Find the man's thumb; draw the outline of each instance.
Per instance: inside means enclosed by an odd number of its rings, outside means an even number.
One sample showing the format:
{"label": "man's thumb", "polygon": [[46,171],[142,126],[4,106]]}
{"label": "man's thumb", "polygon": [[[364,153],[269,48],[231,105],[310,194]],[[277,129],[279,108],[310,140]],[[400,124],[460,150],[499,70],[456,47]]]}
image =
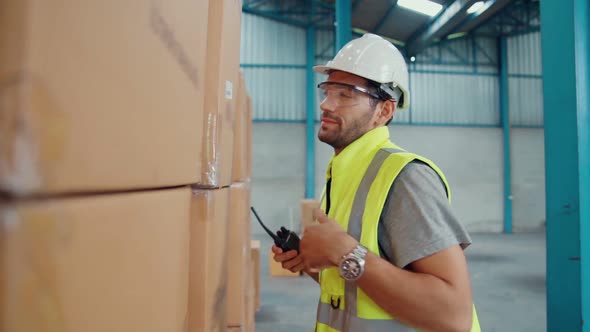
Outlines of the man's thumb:
{"label": "man's thumb", "polygon": [[318,208],[314,210],[314,219],[316,220],[321,224],[328,222],[330,221],[329,217],[325,214],[323,210],[319,208]]}

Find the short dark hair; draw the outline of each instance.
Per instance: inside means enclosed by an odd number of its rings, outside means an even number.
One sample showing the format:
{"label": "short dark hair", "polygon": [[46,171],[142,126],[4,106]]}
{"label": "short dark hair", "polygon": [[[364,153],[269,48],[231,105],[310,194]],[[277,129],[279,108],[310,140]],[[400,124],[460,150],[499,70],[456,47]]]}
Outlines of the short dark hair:
{"label": "short dark hair", "polygon": [[[383,101],[390,100],[391,98],[388,94],[379,87],[379,83],[371,81],[369,81],[368,88],[371,92],[381,97],[380,99],[372,97],[370,99],[370,107],[374,110],[379,103]],[[390,124],[393,118],[393,113],[392,116],[385,124],[387,126]]]}

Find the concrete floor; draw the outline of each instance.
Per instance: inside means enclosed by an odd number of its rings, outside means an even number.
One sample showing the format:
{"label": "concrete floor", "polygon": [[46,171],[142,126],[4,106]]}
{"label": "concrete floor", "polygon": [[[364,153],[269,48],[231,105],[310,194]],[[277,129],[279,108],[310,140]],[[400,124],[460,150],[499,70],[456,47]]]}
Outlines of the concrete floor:
{"label": "concrete floor", "polygon": [[[466,250],[474,294],[474,299],[483,332],[499,331],[532,332],[546,331],[545,264],[545,232],[506,234],[472,234],[473,244]],[[312,331],[315,320],[315,311],[319,293],[319,288],[315,282],[307,277],[270,277],[268,267],[268,255],[271,242],[264,235],[254,235],[254,239],[261,240],[261,309],[256,315],[256,332],[289,332]]]}

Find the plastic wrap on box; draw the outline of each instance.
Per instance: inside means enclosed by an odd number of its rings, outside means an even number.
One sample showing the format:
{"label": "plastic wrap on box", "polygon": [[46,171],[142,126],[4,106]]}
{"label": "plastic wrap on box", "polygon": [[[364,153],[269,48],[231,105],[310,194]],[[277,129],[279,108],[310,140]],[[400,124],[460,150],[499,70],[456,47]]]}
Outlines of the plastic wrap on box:
{"label": "plastic wrap on box", "polygon": [[206,188],[216,188],[229,186],[232,182],[232,167],[234,139],[233,134],[234,120],[237,104],[236,90],[238,85],[240,39],[242,7],[241,9],[242,0],[230,1],[210,1],[208,15],[207,56],[207,65],[205,71],[206,83],[204,87],[205,92],[204,105],[206,132],[204,151],[209,151],[204,154],[203,167],[200,183],[196,186]]}
{"label": "plastic wrap on box", "polygon": [[210,188],[219,187],[220,177],[220,165],[222,154],[221,154],[219,134],[221,123],[220,114],[215,112],[206,112],[205,128],[204,129],[205,133],[203,151],[203,161],[202,170],[203,170],[201,187],[206,188]]}

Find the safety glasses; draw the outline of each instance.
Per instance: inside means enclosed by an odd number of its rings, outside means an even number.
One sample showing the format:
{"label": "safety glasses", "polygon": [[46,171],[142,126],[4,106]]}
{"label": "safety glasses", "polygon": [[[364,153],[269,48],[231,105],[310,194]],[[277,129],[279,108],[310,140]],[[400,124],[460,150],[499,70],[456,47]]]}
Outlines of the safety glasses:
{"label": "safety glasses", "polygon": [[322,102],[328,100],[335,103],[338,106],[351,106],[359,103],[360,98],[361,98],[363,94],[379,100],[383,99],[376,93],[372,92],[365,88],[349,84],[334,82],[322,82],[317,86]]}

